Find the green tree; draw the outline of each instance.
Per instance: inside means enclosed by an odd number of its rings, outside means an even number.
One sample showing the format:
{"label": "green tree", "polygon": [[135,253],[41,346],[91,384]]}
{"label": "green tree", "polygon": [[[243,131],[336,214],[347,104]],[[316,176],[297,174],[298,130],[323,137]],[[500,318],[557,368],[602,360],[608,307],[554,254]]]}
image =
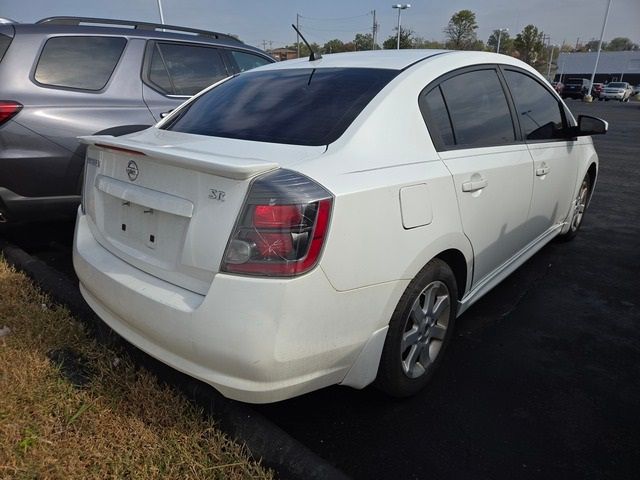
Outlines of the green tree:
{"label": "green tree", "polygon": [[629,38],[623,37],[616,37],[611,40],[608,45],[607,50],[612,51],[621,51],[638,50],[639,46],[631,41]]}
{"label": "green tree", "polygon": [[[584,51],[588,51],[597,52],[599,43],[599,40],[591,40],[584,45],[583,48]],[[607,46],[608,46],[607,42],[603,41],[602,46],[602,50],[607,50]]]}
{"label": "green tree", "polygon": [[[372,34],[366,33],[368,34],[357,33],[352,43],[354,44],[358,51],[368,50],[372,50],[373,46],[373,38]],[[376,45],[376,49],[380,49],[378,45]]]}
{"label": "green tree", "polygon": [[341,40],[337,39],[332,39],[324,44],[323,48],[323,52],[328,54],[333,53],[338,53],[346,51],[345,48],[345,44]]}
{"label": "green tree", "polygon": [[[299,43],[300,47],[300,57],[308,57],[310,54],[309,48],[307,47],[305,43],[301,42]],[[321,46],[314,42],[311,45],[311,46],[315,52],[321,52]],[[297,50],[297,46],[298,44],[294,42],[292,45],[285,45],[285,47],[284,48],[293,50]]]}
{"label": "green tree", "polygon": [[498,38],[500,38],[500,53],[506,54],[510,54],[513,50],[513,44],[514,40],[510,36],[508,32],[504,31],[500,34],[500,30],[495,29],[489,37],[487,41],[486,45],[489,51],[497,52],[498,43]]}
{"label": "green tree", "polygon": [[447,37],[447,47],[456,50],[471,50],[476,44],[477,39],[476,35],[477,25],[475,13],[469,10],[462,10],[453,14],[444,30]]}
{"label": "green tree", "polygon": [[427,40],[422,37],[413,37],[413,48],[420,49],[445,49],[445,44],[441,42],[434,40]]}
{"label": "green tree", "polygon": [[525,27],[521,33],[518,33],[514,42],[514,47],[517,52],[520,59],[525,62],[531,65],[535,65],[535,64],[544,52],[544,46],[542,40],[543,32],[533,25],[530,24]]}
{"label": "green tree", "polygon": [[[413,48],[413,37],[414,33],[412,30],[401,27],[400,30],[400,49],[408,49]],[[397,49],[397,33],[388,37],[383,43],[383,49]],[[397,32],[397,26],[394,30]]]}

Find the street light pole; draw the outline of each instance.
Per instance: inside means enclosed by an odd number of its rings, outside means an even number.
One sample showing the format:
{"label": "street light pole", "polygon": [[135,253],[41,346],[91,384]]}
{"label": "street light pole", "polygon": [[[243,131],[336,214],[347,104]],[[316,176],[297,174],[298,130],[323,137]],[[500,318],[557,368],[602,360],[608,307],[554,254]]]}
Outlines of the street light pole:
{"label": "street light pole", "polygon": [[157,0],[157,1],[159,12],[161,23],[162,24],[164,25],[165,24],[162,7],[161,2],[161,0]]}
{"label": "street light pole", "polygon": [[598,46],[598,50],[594,67],[587,96],[591,97],[592,89],[593,84],[598,64],[602,46],[602,43],[604,35],[609,14],[612,0],[608,0],[607,8],[604,19],[602,29]]}
{"label": "street light pole", "polygon": [[507,28],[501,28],[498,30],[499,32],[497,46],[496,53],[499,53],[501,40],[501,36],[502,32],[507,32],[510,30]]}
{"label": "street light pole", "polygon": [[401,25],[401,11],[405,9],[409,8],[412,6],[409,4],[395,4],[391,6],[393,7],[392,8],[398,9],[398,14],[397,31],[398,29],[397,38],[397,48],[399,51],[400,47],[400,43]]}
{"label": "street light pole", "polygon": [[550,58],[549,56],[548,67],[547,78],[550,82],[551,81],[550,76],[550,71],[553,58],[554,51],[555,49],[555,45],[552,45],[551,49]]}

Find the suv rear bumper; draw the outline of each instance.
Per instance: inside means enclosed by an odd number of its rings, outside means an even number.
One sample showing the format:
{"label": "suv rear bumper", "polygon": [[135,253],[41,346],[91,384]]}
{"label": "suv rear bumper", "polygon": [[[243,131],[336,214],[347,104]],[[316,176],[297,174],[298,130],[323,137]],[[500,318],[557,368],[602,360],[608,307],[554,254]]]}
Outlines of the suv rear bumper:
{"label": "suv rear bumper", "polygon": [[[176,369],[212,385],[227,397],[246,402],[259,403],[278,401],[341,382],[345,377],[374,332],[388,324],[402,282],[391,282],[347,292],[338,292],[333,288],[320,268],[300,277],[288,279],[261,278],[216,274],[206,296],[183,289],[139,270],[116,257],[100,245],[90,233],[87,216],[79,213],[74,242],[73,262],[84,298],[101,319],[119,334],[145,352]],[[366,366],[368,382],[375,379],[379,357]]]}
{"label": "suv rear bumper", "polygon": [[5,220],[9,222],[18,221],[24,221],[47,220],[57,218],[73,218],[74,214],[78,207],[81,197],[78,195],[60,196],[38,197],[24,197],[6,188],[0,187],[0,213]]}

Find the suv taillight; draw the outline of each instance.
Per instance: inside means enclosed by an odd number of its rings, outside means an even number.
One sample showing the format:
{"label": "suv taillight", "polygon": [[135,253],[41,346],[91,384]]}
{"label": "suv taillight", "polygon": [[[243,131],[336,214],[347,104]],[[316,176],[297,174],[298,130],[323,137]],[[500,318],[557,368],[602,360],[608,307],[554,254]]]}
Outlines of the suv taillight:
{"label": "suv taillight", "polygon": [[295,172],[281,169],[261,176],[252,183],[246,200],[226,249],[220,271],[252,275],[275,276],[293,276],[302,274],[312,269],[317,263],[327,235],[333,200],[332,194],[312,180]]}
{"label": "suv taillight", "polygon": [[17,102],[9,101],[4,101],[0,100],[0,126],[6,122],[18,113],[22,109],[23,105]]}

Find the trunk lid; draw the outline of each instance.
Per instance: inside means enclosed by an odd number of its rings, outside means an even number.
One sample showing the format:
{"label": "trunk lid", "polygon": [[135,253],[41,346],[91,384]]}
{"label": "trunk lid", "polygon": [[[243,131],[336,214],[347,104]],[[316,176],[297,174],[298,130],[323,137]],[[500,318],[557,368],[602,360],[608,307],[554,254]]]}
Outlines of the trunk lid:
{"label": "trunk lid", "polygon": [[121,259],[145,272],[186,289],[205,295],[219,267],[230,235],[252,179],[258,175],[278,168],[283,163],[290,163],[321,155],[325,147],[303,147],[242,141],[150,129],[122,137],[94,136],[81,138],[82,142],[88,144],[84,185],[83,204],[93,235],[102,246]]}

